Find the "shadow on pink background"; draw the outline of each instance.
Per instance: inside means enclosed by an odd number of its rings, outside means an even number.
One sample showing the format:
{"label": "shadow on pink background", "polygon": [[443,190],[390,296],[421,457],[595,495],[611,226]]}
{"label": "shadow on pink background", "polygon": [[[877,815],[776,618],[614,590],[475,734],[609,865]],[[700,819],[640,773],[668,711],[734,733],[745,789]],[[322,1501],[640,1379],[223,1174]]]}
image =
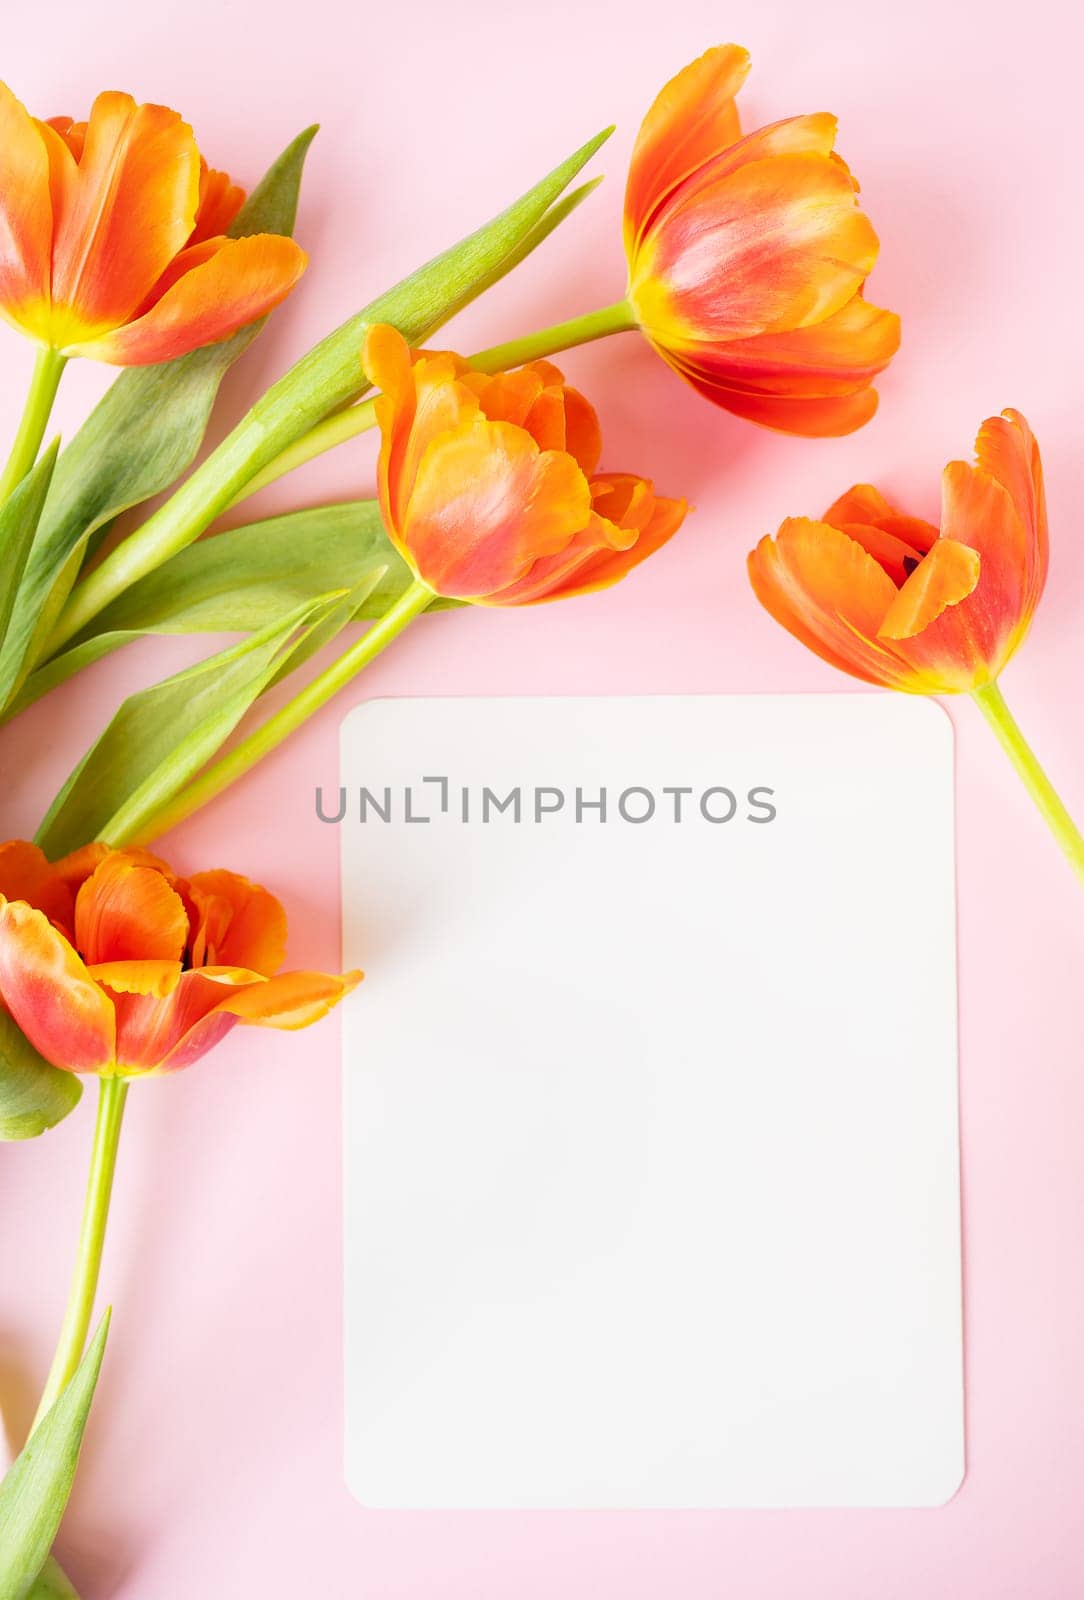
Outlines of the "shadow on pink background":
{"label": "shadow on pink background", "polygon": [[[1055,543],[1050,589],[1005,691],[1073,809],[1084,813],[1080,699],[1084,575],[1079,304],[1083,234],[1075,135],[1080,41],[1063,5],[914,4],[903,14],[843,0],[720,8],[706,3],[411,6],[167,4],[61,3],[6,19],[3,75],[38,114],[83,113],[97,89],[118,86],[181,108],[214,162],[251,183],[299,127],[319,118],[297,231],[313,257],[307,280],[223,389],[222,417],[233,416],[298,354],[388,284],[498,209],[606,121],[620,126],[596,167],[611,176],[583,212],[516,276],[459,320],[448,340],[467,350],[616,298],[623,283],[618,221],[624,165],[639,118],[661,81],[708,44],[731,36],[752,48],[755,71],[742,103],[746,124],[831,108],[884,246],[870,297],[903,312],[905,341],[874,422],[855,438],[823,443],[777,438],[710,410],[630,336],[568,356],[566,369],[600,406],[607,467],[639,469],[698,506],[678,541],[615,592],[530,613],[467,612],[428,619],[259,773],[167,842],[182,869],[224,863],[267,881],[290,906],[294,963],[335,964],[338,939],[337,831],[314,820],[313,787],[336,784],[338,716],[365,695],[793,690],[847,687],[760,613],[742,576],[744,550],[788,513],[818,512],[850,481],[871,477],[921,515],[935,514],[942,463],[968,453],[979,420],[1009,403],[1024,409],[1044,445]],[[370,1514],[349,1499],[341,1474],[340,1116],[337,1023],[298,1037],[240,1034],[193,1072],[132,1090],[103,1282],[116,1311],[111,1345],[62,1548],[84,1600],[340,1596],[352,1600],[567,1600],[748,1597],[752,1600],[1068,1600],[1084,1591],[1080,1498],[1084,1469],[1084,1093],[1080,892],[970,704],[951,707],[958,731],[960,954],[969,1472],[950,1506],[926,1512]],[[0,1156],[0,1374],[15,1432],[27,1423],[62,1311],[89,1146],[92,1097],[58,1132]],[[53,790],[124,692],[202,654],[201,641],[155,641],[131,648],[53,696],[4,736],[4,836],[32,832]],[[260,497],[259,512],[370,492],[372,441],[344,448]],[[87,364],[71,370],[58,416],[68,433],[109,375]],[[32,351],[4,330],[5,433],[10,434]],[[887,920],[909,841],[888,837],[876,861]]]}

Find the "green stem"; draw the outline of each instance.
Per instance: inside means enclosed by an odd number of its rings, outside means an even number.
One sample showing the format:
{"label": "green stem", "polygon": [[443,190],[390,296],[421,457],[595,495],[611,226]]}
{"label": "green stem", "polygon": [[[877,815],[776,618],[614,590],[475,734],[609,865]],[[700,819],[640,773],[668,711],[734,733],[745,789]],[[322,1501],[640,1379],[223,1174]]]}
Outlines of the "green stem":
{"label": "green stem", "polygon": [[1084,882],[1084,837],[1067,810],[1019,728],[995,682],[973,692],[972,696],[1013,765],[1077,876]]}
{"label": "green stem", "polygon": [[67,358],[50,347],[39,347],[36,357],[30,385],[23,413],[7,463],[0,477],[0,507],[5,503],[13,491],[34,465],[46,430]]}
{"label": "green stem", "polygon": [[[638,327],[629,302],[623,300],[612,305],[491,348],[469,358],[472,366],[481,371],[494,373],[553,355],[561,351]],[[231,509],[293,470],[333,448],[371,429],[375,424],[374,402],[371,398],[326,417],[272,460],[243,486],[230,502]]]}
{"label": "green stem", "polygon": [[74,1271],[66,1311],[56,1351],[31,1433],[35,1431],[55,1401],[60,1397],[78,1367],[84,1351],[97,1288],[119,1138],[128,1087],[128,1080],[114,1075],[99,1078],[99,1100],[88,1183]]}
{"label": "green stem", "polygon": [[617,333],[635,330],[638,325],[632,306],[625,299],[603,308],[487,349],[470,358],[472,365],[485,372],[498,372],[555,354]]}
{"label": "green stem", "polygon": [[378,621],[374,623],[356,643],[236,747],[206,769],[188,787],[166,802],[140,827],[137,837],[108,840],[112,845],[146,843],[174,827],[232,785],[275,748],[349,682],[396,638],[434,599],[433,590],[416,580]]}

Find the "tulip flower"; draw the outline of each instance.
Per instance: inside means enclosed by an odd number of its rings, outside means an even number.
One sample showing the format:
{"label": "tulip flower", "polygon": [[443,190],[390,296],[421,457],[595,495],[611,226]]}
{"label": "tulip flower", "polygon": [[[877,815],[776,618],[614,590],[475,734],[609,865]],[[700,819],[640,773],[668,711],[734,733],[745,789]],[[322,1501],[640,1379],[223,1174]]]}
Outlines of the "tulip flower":
{"label": "tulip flower", "polygon": [[270,311],[288,294],[304,270],[306,255],[293,240],[270,233],[229,240],[222,235],[238,210],[244,193],[203,162],[190,127],[174,111],[110,91],[97,96],[86,124],[62,116],[42,122],[32,117],[6,86],[0,84],[0,314],[40,346],[35,377],[16,450],[0,489],[5,496],[34,461],[65,361],[79,355],[122,366],[164,362],[226,337]]}
{"label": "tulip flower", "polygon": [[549,363],[535,362],[515,372],[485,375],[454,355],[413,353],[393,327],[370,327],[362,354],[366,376],[383,391],[375,406],[382,437],[378,479],[380,506],[389,535],[420,583],[436,594],[493,606],[532,604],[596,590],[616,582],[673,536],[683,520],[686,502],[656,496],[650,482],[628,474],[595,474],[602,445],[597,418],[590,404]]}
{"label": "tulip flower", "polygon": [[917,694],[971,694],[1015,765],[1078,874],[1084,879],[1084,842],[1008,710],[998,684],[999,676],[1025,637],[1044,588],[1048,564],[1048,530],[1040,453],[1032,432],[1020,412],[1008,410],[983,422],[976,441],[974,462],[953,461],[943,470],[941,528],[897,510],[871,485],[857,485],[834,502],[821,520],[787,518],[774,538],[763,538],[748,559],[753,592],[772,616],[820,657],[851,675],[880,686]]}
{"label": "tulip flower", "polygon": [[707,51],[663,87],[641,126],[630,164],[624,206],[624,242],[628,265],[626,297],[614,305],[482,353],[481,363],[504,365],[551,354],[579,343],[638,327],[666,362],[703,397],[741,417],[793,435],[832,436],[853,432],[871,418],[878,403],[872,384],[899,348],[900,318],[865,301],[864,284],[878,257],[878,236],[857,203],[858,184],[835,150],[836,118],[827,112],[790,117],[743,136],[735,99],[751,67],[747,50],[729,43]]}
{"label": "tulip flower", "polygon": [[878,399],[871,385],[899,347],[899,318],[866,302],[861,291],[878,255],[878,237],[857,203],[857,183],[834,149],[837,119],[826,113],[791,117],[741,137],[735,98],[751,67],[747,51],[731,44],[710,50],[666,85],[643,122],[631,161],[626,193],[624,231],[629,268],[628,300],[639,326],[664,359],[701,394],[735,414],[793,434],[834,435],[851,432],[872,417]]}
{"label": "tulip flower", "polygon": [[181,1070],[205,1054],[237,1024],[297,1029],[320,1019],[358,984],[361,973],[282,972],[287,932],[284,909],[270,892],[229,871],[215,870],[180,878],[162,861],[145,851],[89,846],[53,864],[26,840],[0,844],[0,1003],[42,1057],[61,1069],[99,1075],[101,1091],[90,1187],[68,1315],[39,1414],[43,1415],[72,1376],[82,1353],[94,1298],[121,1118],[130,1081]]}
{"label": "tulip flower", "polygon": [[130,1078],[173,1071],[191,1065],[238,1022],[296,1029],[318,1019],[355,986],[360,974],[278,973],[285,953],[286,919],[280,903],[266,891],[225,870],[202,873],[182,881],[153,856],[94,847],[50,869],[35,847],[18,840],[0,848],[0,1000],[41,1056],[61,1069]]}

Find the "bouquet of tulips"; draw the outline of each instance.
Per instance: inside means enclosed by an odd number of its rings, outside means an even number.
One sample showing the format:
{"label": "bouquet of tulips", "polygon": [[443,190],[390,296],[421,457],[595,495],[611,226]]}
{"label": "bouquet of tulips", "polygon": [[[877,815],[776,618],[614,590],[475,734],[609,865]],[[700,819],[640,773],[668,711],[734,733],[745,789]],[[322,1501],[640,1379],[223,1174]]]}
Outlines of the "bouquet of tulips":
{"label": "bouquet of tulips", "polygon": [[[688,507],[634,472],[606,466],[598,416],[549,358],[582,343],[638,330],[674,372],[716,407],[785,433],[829,438],[862,427],[878,405],[874,384],[899,347],[899,318],[865,298],[879,246],[828,114],[795,115],[743,135],[736,102],[750,59],[734,44],[711,49],[664,87],[642,123],[628,175],[623,225],[629,279],[615,303],[467,356],[431,344],[442,325],[528,259],[578,211],[599,180],[576,181],[608,135],[592,138],[497,216],[343,322],[270,387],[194,470],[222,378],[302,280],[307,258],[292,236],[311,128],[292,142],[249,196],[208,163],[177,112],[102,93],[83,122],[37,119],[0,85],[0,311],[37,351],[24,412],[0,481],[0,722],[6,722],[89,664],[146,633],[237,633],[240,641],[128,697],[75,765],[32,840],[0,844],[0,1136],[39,1137],[77,1106],[85,1074],[98,1077],[98,1108],[70,1301],[31,1437],[0,1488],[0,1600],[75,1594],[50,1552],[68,1497],[106,1340],[108,1313],[91,1333],[117,1144],[131,1083],[190,1066],[237,1024],[304,1028],[352,991],[361,973],[283,972],[287,918],[272,893],[227,870],[175,871],[148,846],[247,772],[343,688],[422,612],[443,606],[525,606],[599,590],[623,578],[678,533]],[[1047,535],[1038,448],[1024,418],[1009,411],[982,424],[975,461],[947,467],[940,529],[897,510],[867,484],[848,489],[819,520],[790,518],[749,557],[754,594],[793,635],[844,672],[915,694],[972,693],[1082,877],[1084,843],[1009,715],[996,680],[1026,631],[1045,582]],[[206,537],[220,515],[294,468],[374,427],[381,433],[375,498],[304,509]],[[49,439],[49,414],[68,361],[81,357],[121,368],[113,386],[62,450]],[[315,674],[311,658],[341,636],[345,647]],[[293,692],[270,713],[265,696],[286,679]]]}

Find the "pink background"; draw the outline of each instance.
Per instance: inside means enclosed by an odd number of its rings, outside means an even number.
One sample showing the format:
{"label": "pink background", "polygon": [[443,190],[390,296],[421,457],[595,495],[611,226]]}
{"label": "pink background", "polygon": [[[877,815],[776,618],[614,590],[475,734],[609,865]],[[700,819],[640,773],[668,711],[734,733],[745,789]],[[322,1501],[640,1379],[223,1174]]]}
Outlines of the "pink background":
{"label": "pink background", "polygon": [[[525,614],[463,613],[422,621],[341,703],[384,694],[786,690],[846,688],[759,612],[741,574],[744,549],[788,512],[816,512],[854,479],[872,477],[921,514],[935,514],[941,464],[968,451],[980,418],[1010,403],[1027,412],[1045,448],[1055,545],[1050,589],[1005,690],[1076,812],[1084,812],[1079,633],[1084,607],[1078,303],[1083,240],[1076,144],[1080,41],[1060,0],[1018,6],[917,0],[904,13],[847,0],[720,8],[703,0],[525,7],[488,0],[377,7],[312,0],[301,6],[179,0],[19,7],[5,22],[4,76],[38,113],[83,112],[96,89],[119,86],[182,108],[214,161],[250,183],[298,127],[320,118],[298,228],[313,264],[299,293],[224,387],[221,416],[232,416],[316,338],[397,277],[493,212],[611,118],[620,129],[597,166],[611,177],[573,224],[453,330],[465,350],[616,298],[623,283],[618,227],[623,170],[639,117],[663,78],[721,35],[749,45],[756,66],[742,106],[747,123],[831,108],[884,246],[870,296],[903,312],[906,339],[874,422],[855,438],[816,444],[781,438],[712,412],[630,336],[569,356],[566,367],[600,405],[609,466],[638,468],[699,507],[676,542],[618,591]],[[960,957],[969,1475],[946,1509],[900,1513],[369,1514],[350,1500],[341,1478],[340,1137],[337,1022],[300,1037],[240,1034],[193,1072],[132,1090],[104,1276],[115,1329],[62,1549],[86,1600],[178,1600],[178,1596],[351,1596],[351,1600],[755,1597],[1062,1600],[1084,1589],[1080,1497],[1084,1471],[1084,1084],[1080,995],[1084,940],[1078,889],[973,709],[958,704]],[[295,963],[337,962],[337,832],[313,820],[313,785],[336,783],[336,707],[168,846],[181,868],[224,863],[268,881],[291,907]],[[12,1432],[26,1425],[61,1315],[90,1137],[91,1097],[58,1132],[0,1155],[3,1382]],[[59,780],[125,690],[199,654],[197,641],[150,641],[99,666],[5,733],[3,834],[31,832]],[[350,446],[262,496],[261,511],[369,492],[373,450]],[[86,364],[69,374],[59,415],[69,433],[107,374]],[[3,331],[6,437],[32,352]],[[891,918],[893,875],[907,870],[907,839],[887,838],[878,863]]]}

